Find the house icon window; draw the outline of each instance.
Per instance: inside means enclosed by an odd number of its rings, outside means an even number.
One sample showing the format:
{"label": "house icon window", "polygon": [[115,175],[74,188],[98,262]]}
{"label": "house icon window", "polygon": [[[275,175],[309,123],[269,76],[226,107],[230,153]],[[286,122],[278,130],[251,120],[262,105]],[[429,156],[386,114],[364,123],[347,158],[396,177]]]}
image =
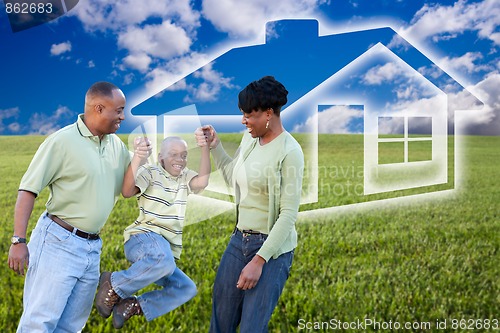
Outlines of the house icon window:
{"label": "house icon window", "polygon": [[425,161],[432,161],[432,117],[379,117],[378,122],[378,164],[407,163]]}

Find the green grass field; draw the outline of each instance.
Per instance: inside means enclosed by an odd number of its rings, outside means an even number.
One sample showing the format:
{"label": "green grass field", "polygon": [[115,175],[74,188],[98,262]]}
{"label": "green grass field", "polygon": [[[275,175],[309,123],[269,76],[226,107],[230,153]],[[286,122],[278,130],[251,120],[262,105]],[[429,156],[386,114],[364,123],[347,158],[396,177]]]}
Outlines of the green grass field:
{"label": "green grass field", "polygon": [[[500,137],[464,137],[459,188],[445,197],[433,196],[431,200],[407,201],[389,205],[382,202],[364,209],[354,209],[311,219],[302,218],[298,220],[299,245],[296,250],[292,273],[270,323],[270,332],[333,332],[339,321],[346,323],[370,321],[379,323],[380,331],[449,332],[469,332],[492,331],[495,326],[500,330],[500,181],[498,164],[500,160]],[[120,331],[125,332],[207,332],[210,317],[212,285],[218,263],[234,225],[233,213],[225,213],[206,221],[187,226],[184,235],[184,252],[178,264],[198,285],[198,294],[194,299],[169,314],[149,323],[142,318],[134,318]],[[0,291],[2,302],[0,309],[0,332],[15,332],[22,309],[23,279],[8,269],[7,258],[18,184],[42,138],[34,136],[0,137],[0,161],[3,183],[0,195],[2,237],[0,243],[1,260]],[[104,243],[101,270],[117,270],[129,267],[123,255],[122,231],[137,215],[136,200],[120,198],[102,233]],[[328,135],[320,137],[320,165],[327,168],[339,161],[360,161],[351,145],[360,138]],[[114,332],[110,319],[104,321],[93,309],[84,332]],[[333,198],[324,192],[320,200],[324,205],[346,205],[361,200],[348,197]],[[30,231],[43,209],[48,194],[45,190],[37,201],[30,223]],[[352,329],[341,329],[346,332],[376,331],[376,324],[359,329],[351,324]],[[405,322],[413,325],[412,329],[403,330]],[[321,149],[330,145],[339,149]],[[234,136],[222,140],[236,141]],[[403,327],[396,331],[397,324]]]}

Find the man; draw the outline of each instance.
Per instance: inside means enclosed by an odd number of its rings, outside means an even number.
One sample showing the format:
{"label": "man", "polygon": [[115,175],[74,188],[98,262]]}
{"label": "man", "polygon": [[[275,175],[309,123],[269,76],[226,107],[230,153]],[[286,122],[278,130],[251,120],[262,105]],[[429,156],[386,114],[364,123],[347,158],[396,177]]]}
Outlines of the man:
{"label": "man", "polygon": [[[130,164],[130,154],[123,142],[115,134],[124,118],[125,96],[119,88],[109,82],[96,82],[86,92],[84,114],[78,116],[77,122],[52,134],[41,144],[21,181],[14,216],[14,234],[9,252],[9,268],[24,276],[25,267],[28,267],[24,288],[23,311],[17,332],[80,332],[88,319],[99,277],[99,265],[102,242],[98,234],[105,223],[121,191],[125,173]],[[31,235],[30,243],[26,244],[27,226],[37,196],[48,185],[50,196],[46,204],[46,210],[40,217]],[[135,146],[134,163],[144,163],[150,153],[149,145],[143,140]]]}

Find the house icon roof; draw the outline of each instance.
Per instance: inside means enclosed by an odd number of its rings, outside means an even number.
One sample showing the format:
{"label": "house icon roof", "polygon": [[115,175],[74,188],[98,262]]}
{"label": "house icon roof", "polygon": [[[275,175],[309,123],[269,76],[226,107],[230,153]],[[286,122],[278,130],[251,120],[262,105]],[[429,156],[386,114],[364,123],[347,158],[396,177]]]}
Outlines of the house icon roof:
{"label": "house icon roof", "polygon": [[[242,130],[239,124],[241,116],[237,108],[237,93],[248,83],[266,75],[273,75],[287,86],[287,80],[301,81],[293,89],[289,89],[288,104],[282,111],[283,122],[288,130],[292,130],[294,120],[304,115],[299,111],[302,104],[306,103],[308,109],[318,114],[318,101],[310,97],[314,91],[318,91],[337,81],[338,74],[350,68],[361,59],[366,59],[377,52],[388,53],[389,57],[403,63],[405,68],[410,69],[439,92],[445,115],[441,117],[439,133],[447,136],[454,133],[454,114],[456,110],[472,110],[482,108],[482,102],[465,89],[462,85],[441,69],[419,50],[410,44],[391,28],[387,27],[337,34],[320,36],[318,20],[282,20],[267,23],[266,43],[262,44],[231,49],[176,83],[165,86],[164,90],[141,103],[132,109],[133,115],[168,116],[170,110],[181,110],[189,104],[196,103],[197,113],[211,122],[212,117],[224,115],[234,117],[235,132]],[[186,87],[201,87],[204,83],[201,73],[205,70],[218,70],[222,67],[225,77],[232,78],[234,83],[222,87],[217,99],[207,100],[191,95]],[[373,157],[370,152],[381,148],[380,140],[366,138],[378,133],[370,133],[367,128],[369,122],[365,115],[365,189],[369,189],[367,194],[399,190],[415,186],[407,183],[379,186],[366,181],[373,165],[367,165],[366,161],[377,161],[377,156]],[[437,177],[431,177],[424,185],[428,186],[445,182],[453,182],[454,175],[447,172],[450,162],[447,140],[433,140],[432,146],[434,167],[442,170]],[[302,147],[309,151],[307,165],[318,166],[317,117],[308,130],[311,136],[308,147]],[[303,204],[318,201],[318,172],[313,170],[309,175],[307,186],[310,190],[303,199]],[[430,161],[407,164],[402,168],[414,168],[429,167]],[[283,57],[287,58],[287,63],[295,64],[292,68],[283,65]],[[377,172],[386,170],[387,166],[376,166]],[[444,157],[438,158],[439,149],[444,149]],[[370,123],[377,124],[377,116]],[[411,114],[404,118],[414,119]]]}
{"label": "house icon roof", "polygon": [[[222,90],[216,100],[203,101],[195,97],[189,98],[188,92],[179,87],[181,81],[166,85],[162,91],[134,107],[131,112],[135,115],[160,115],[195,102],[200,115],[219,115],[226,110],[227,114],[237,114],[236,99],[237,94],[244,85],[265,75],[272,75],[286,83],[285,77],[289,80],[300,80],[300,89],[289,91],[288,105],[292,104],[332,75],[339,71],[375,45],[380,44],[384,45],[415,70],[422,68],[433,68],[433,75],[422,74],[442,91],[464,91],[468,96],[461,101],[468,101],[468,105],[460,106],[467,110],[479,108],[483,103],[473,96],[455,80],[439,68],[428,58],[389,27],[380,28],[330,35],[319,36],[319,24],[317,20],[281,20],[267,23],[267,31],[265,44],[233,48],[184,78],[181,83],[196,86],[202,84],[203,80],[198,73],[207,67],[212,66],[216,68],[220,64],[224,64],[224,76],[236,79],[238,84]],[[283,57],[287,57],[287,63],[297,64],[292,68],[283,65]],[[243,63],[241,60],[243,53],[248,60]]]}

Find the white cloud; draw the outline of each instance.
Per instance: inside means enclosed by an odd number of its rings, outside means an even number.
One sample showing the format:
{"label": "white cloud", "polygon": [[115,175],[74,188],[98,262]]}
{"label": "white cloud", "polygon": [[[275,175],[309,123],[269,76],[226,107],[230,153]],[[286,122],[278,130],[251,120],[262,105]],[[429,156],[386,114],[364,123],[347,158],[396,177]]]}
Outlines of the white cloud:
{"label": "white cloud", "polygon": [[411,22],[410,26],[401,30],[401,34],[410,36],[414,39],[419,40],[431,39],[435,41],[445,39],[451,39],[456,37],[466,31],[475,31],[480,38],[490,40],[497,45],[500,45],[500,34],[496,30],[500,24],[498,18],[500,15],[500,2],[497,0],[487,0],[476,2],[468,3],[464,0],[459,0],[450,6],[436,5],[431,5],[425,4],[416,14]]}
{"label": "white cloud", "polygon": [[496,32],[497,33],[492,33],[489,37],[496,45],[500,45],[500,33]]}
{"label": "white cloud", "polygon": [[175,18],[177,22],[188,29],[199,26],[199,13],[191,7],[190,0],[176,0],[146,1],[124,0],[120,1],[112,0],[87,0],[81,2],[71,11],[67,14],[77,16],[83,24],[86,30],[91,31],[120,31],[130,26],[137,26],[142,25],[150,19],[155,19],[168,20]]}
{"label": "white cloud", "polygon": [[[397,99],[401,101],[410,101],[435,95],[436,91],[430,83],[422,75],[433,75],[434,72],[438,73],[437,69],[424,67],[418,69],[419,75],[414,69],[399,61],[388,61],[383,64],[379,64],[363,70],[364,74],[360,78],[359,83],[364,86],[363,89],[367,88],[371,91],[378,90],[382,94],[390,92],[396,95]],[[381,86],[375,88],[369,86]]]}
{"label": "white cloud", "polygon": [[148,81],[146,82],[144,95],[147,98],[161,92],[165,87],[169,87],[169,90],[186,90],[185,81],[182,80],[185,76],[206,64],[209,61],[207,55],[199,53],[193,52],[180,57],[172,59],[162,66],[158,66],[147,73],[146,78]]}
{"label": "white cloud", "polygon": [[72,47],[71,42],[67,41],[59,44],[53,44],[51,47],[50,52],[52,56],[57,56],[67,52],[71,51]]}
{"label": "white cloud", "polygon": [[166,87],[181,79],[184,75],[174,72],[172,72],[162,67],[157,67],[150,71],[146,76],[147,82],[145,86],[146,87],[146,91],[145,95],[148,97],[155,95],[161,91]]}
{"label": "white cloud", "polygon": [[[213,63],[207,63],[206,55],[197,53],[193,53],[186,56],[175,59],[167,63],[167,65],[153,69],[145,76],[148,80],[145,86],[145,89],[138,98],[138,100],[146,99],[152,96],[159,97],[163,96],[163,91],[187,91],[183,102],[190,103],[205,101],[211,101],[216,100],[221,89],[224,88],[239,88],[232,84],[232,78],[224,77],[223,73],[213,69]],[[187,83],[184,77],[198,68],[201,68],[193,74],[193,82]]]}
{"label": "white cloud", "polygon": [[58,120],[64,117],[73,115],[73,113],[68,107],[64,106],[59,106],[57,110],[55,111],[54,116],[56,120]]}
{"label": "white cloud", "polygon": [[205,18],[211,22],[218,30],[229,33],[231,36],[253,38],[265,35],[265,23],[269,21],[287,18],[299,18],[310,17],[317,12],[319,5],[329,2],[326,0],[304,0],[300,1],[292,0],[271,1],[267,0],[256,0],[252,1],[242,0],[203,0],[202,8],[202,12]]}
{"label": "white cloud", "polygon": [[[416,76],[414,72],[402,67],[398,64],[394,62],[388,62],[382,65],[378,65],[371,68],[362,76],[361,83],[370,86],[376,86],[384,84],[389,85],[399,100],[413,100],[430,93],[425,87],[425,81],[422,81],[420,77]],[[390,89],[385,87],[381,89]]]}
{"label": "white cloud", "polygon": [[399,120],[396,114],[394,114],[393,117],[385,117],[379,118],[377,123],[378,127],[378,130],[377,130],[379,134],[399,134],[404,132],[404,122]]}
{"label": "white cloud", "polygon": [[125,76],[123,80],[123,85],[128,85],[132,83],[134,78],[134,74],[132,73],[130,73],[126,75]]}
{"label": "white cloud", "polygon": [[143,28],[135,26],[129,26],[125,32],[119,34],[118,39],[118,46],[127,49],[132,54],[136,54],[141,53],[146,54],[163,59],[168,59],[172,57],[181,55],[189,51],[192,42],[185,30],[180,27],[175,25],[168,21],[164,21],[162,24],[152,25],[147,25]]}
{"label": "white cloud", "polygon": [[75,113],[65,106],[60,106],[51,114],[39,113],[35,113],[30,116],[29,123],[29,134],[47,135],[52,133],[56,131],[62,127],[69,124],[74,121]]}
{"label": "white cloud", "polygon": [[94,61],[90,60],[88,63],[87,67],[90,68],[94,68],[95,66],[95,65]]}
{"label": "white cloud", "polygon": [[128,67],[136,69],[143,73],[147,72],[152,61],[151,57],[149,57],[146,53],[140,52],[139,53],[131,54],[124,58],[123,61]]}
{"label": "white cloud", "polygon": [[437,66],[433,64],[430,66],[425,66],[418,68],[418,72],[422,75],[426,77],[431,77],[434,79],[438,79],[443,73],[443,71]]}
{"label": "white cloud", "polygon": [[[164,66],[163,60],[170,61],[174,58],[189,52],[193,40],[196,36],[196,30],[200,25],[200,13],[193,8],[190,0],[135,1],[131,0],[116,1],[112,0],[85,0],[68,13],[78,17],[87,31],[96,32],[110,33],[116,36],[118,47],[125,49],[127,53],[117,68],[122,71],[131,68],[146,73],[150,68],[150,64],[155,63],[160,68]],[[154,77],[158,73],[153,73],[148,77]]]}
{"label": "white cloud", "polygon": [[29,116],[29,120],[27,124],[22,124],[16,121],[21,115],[19,107],[0,110],[0,134],[5,132],[7,130],[11,133],[25,133],[32,134],[47,135],[56,131],[62,127],[67,125],[75,121],[76,113],[72,111],[67,107],[63,106],[59,106],[56,110],[49,114],[43,113],[35,113]]}
{"label": "white cloud", "polygon": [[353,121],[360,120],[363,118],[363,111],[362,109],[345,106],[333,106],[307,119],[305,123],[296,125],[292,132],[301,132],[306,131],[312,127],[310,126],[316,123],[316,118],[317,116],[318,129],[318,133],[339,134],[343,134],[362,133],[362,129],[353,131],[351,127]]}
{"label": "white cloud", "polygon": [[[474,86],[469,88],[469,90],[483,101],[485,105],[481,110],[472,111],[465,116],[466,123],[462,125],[464,128],[464,132],[470,134],[495,135],[500,135],[500,73],[494,72],[489,75],[483,80]],[[456,103],[460,103],[459,98]]]}
{"label": "white cloud", "polygon": [[195,72],[192,76],[203,81],[197,85],[193,84],[189,84],[185,87],[189,94],[184,101],[190,103],[195,102],[199,102],[212,101],[216,100],[222,87],[231,89],[235,87],[231,83],[232,78],[225,78],[222,73],[217,71],[212,68],[214,63],[209,63],[199,70]]}
{"label": "white cloud", "polygon": [[176,91],[187,90],[187,85],[185,77],[184,79],[178,81],[174,84],[165,89],[167,90],[170,91]]}
{"label": "white cloud", "polygon": [[4,109],[0,110],[0,122],[4,120],[5,119],[17,116],[18,115],[20,111],[19,107],[16,107],[12,108]]}
{"label": "white cloud", "polygon": [[442,58],[439,62],[440,65],[448,70],[464,70],[469,73],[472,73],[490,69],[489,66],[476,64],[477,60],[479,60],[483,58],[482,54],[478,52],[468,52],[460,57],[451,58],[447,57]]}
{"label": "white cloud", "polygon": [[[487,135],[500,135],[500,73],[494,71],[483,80],[475,85],[456,93],[448,93],[448,105],[451,110],[468,110],[460,115],[461,122],[456,126],[460,126],[460,133],[464,134]],[[333,106],[306,120],[306,122],[295,126],[292,132],[302,132],[308,129],[317,122],[319,133],[354,133],[350,125],[364,116],[362,110],[345,106]],[[396,117],[405,113],[419,114],[423,110],[438,110],[443,108],[443,100],[441,95],[424,98],[420,97],[409,100],[401,100],[396,104],[386,106],[388,110],[393,110],[391,116]],[[386,126],[385,131],[391,133],[400,132],[399,124],[395,122],[388,122],[380,125]],[[455,114],[449,114],[448,123],[449,130],[453,130],[455,126]],[[484,107],[477,110],[470,110],[477,101],[476,96],[484,103]],[[415,130],[420,126],[425,130],[429,129],[425,119],[421,119],[423,123],[412,126]]]}
{"label": "white cloud", "polygon": [[10,131],[12,133],[19,133],[21,130],[21,125],[17,122],[15,122],[8,125],[9,132]]}
{"label": "white cloud", "polygon": [[[449,110],[467,110],[465,113],[461,114],[460,133],[482,135],[500,135],[500,73],[493,73],[477,84],[459,92],[453,93],[448,93]],[[392,115],[397,116],[404,112],[409,112],[418,113],[424,110],[438,110],[442,108],[442,99],[438,96],[416,99],[409,101],[404,101],[387,107],[396,111]],[[484,104],[484,108],[477,110],[470,110],[476,102],[476,97],[480,99]],[[454,120],[456,115],[449,113],[448,124],[449,129],[453,130],[455,126]],[[392,131],[397,131],[397,128],[393,128]],[[393,122],[392,125],[398,125]],[[425,128],[426,124],[422,124]]]}
{"label": "white cloud", "polygon": [[365,84],[372,85],[379,85],[385,82],[389,82],[394,80],[397,76],[402,75],[403,71],[401,69],[396,63],[389,62],[381,66],[376,66],[370,69],[364,76],[362,80]]}
{"label": "white cloud", "polygon": [[11,108],[5,109],[0,109],[0,134],[4,133],[5,129],[10,127],[12,123],[10,124],[9,125],[7,120],[16,119],[19,115],[20,111],[19,107],[15,107]]}
{"label": "white cloud", "polygon": [[[442,95],[433,95],[435,96],[425,98],[419,97],[414,97],[410,100],[402,100],[397,103],[387,106],[387,109],[392,111],[391,114],[392,117],[402,117],[409,114],[414,115],[422,115],[422,117],[412,117],[412,130],[416,131],[416,133],[428,133],[429,127],[428,118],[433,116],[434,112],[442,112],[442,110],[446,110],[446,105]],[[379,124],[379,133],[391,134],[394,133],[403,133],[404,123],[396,121],[381,121]],[[453,118],[451,114],[447,125],[452,128],[453,124]],[[446,125],[446,122],[442,124]]]}

